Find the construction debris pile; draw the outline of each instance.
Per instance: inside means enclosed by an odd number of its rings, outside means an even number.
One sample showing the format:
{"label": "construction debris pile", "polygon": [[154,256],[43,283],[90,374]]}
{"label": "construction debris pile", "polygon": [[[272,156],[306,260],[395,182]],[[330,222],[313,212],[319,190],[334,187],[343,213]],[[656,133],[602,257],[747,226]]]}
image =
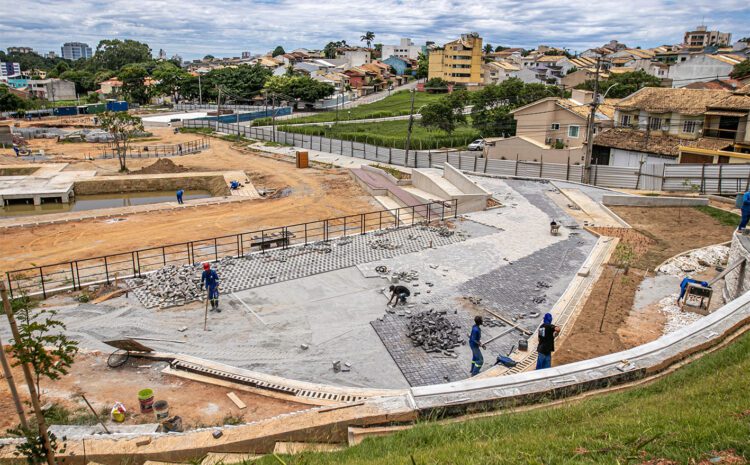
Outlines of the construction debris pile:
{"label": "construction debris pile", "polygon": [[683,276],[687,273],[698,273],[704,271],[709,268],[725,265],[727,262],[729,254],[729,247],[722,245],[715,245],[691,251],[685,254],[672,259],[660,266],[657,271],[662,274],[666,274],[676,276]]}
{"label": "construction debris pile", "polygon": [[[135,278],[133,282],[135,286],[143,286],[158,302],[158,308],[164,308],[183,305],[191,302],[200,301],[205,298],[205,291],[201,291],[201,282],[202,268],[200,264],[182,266],[168,265],[142,278]],[[231,257],[225,257],[211,267],[220,275],[235,264]]]}
{"label": "construction debris pile", "polygon": [[453,350],[461,345],[465,344],[467,338],[460,325],[452,322],[446,317],[446,311],[435,311],[432,309],[424,312],[412,315],[407,326],[407,335],[412,341],[415,347],[421,347],[428,353],[442,353],[449,356],[456,356]]}

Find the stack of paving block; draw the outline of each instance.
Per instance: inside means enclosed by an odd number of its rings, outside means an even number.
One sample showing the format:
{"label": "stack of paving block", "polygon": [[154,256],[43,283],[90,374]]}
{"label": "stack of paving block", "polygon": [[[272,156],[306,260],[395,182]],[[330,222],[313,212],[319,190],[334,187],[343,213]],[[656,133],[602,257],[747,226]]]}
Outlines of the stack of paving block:
{"label": "stack of paving block", "polygon": [[445,311],[436,311],[432,310],[412,315],[407,326],[407,335],[412,341],[415,347],[421,347],[428,353],[440,353],[451,356],[455,356],[454,349],[466,343],[466,337],[460,325],[453,322],[448,319]]}

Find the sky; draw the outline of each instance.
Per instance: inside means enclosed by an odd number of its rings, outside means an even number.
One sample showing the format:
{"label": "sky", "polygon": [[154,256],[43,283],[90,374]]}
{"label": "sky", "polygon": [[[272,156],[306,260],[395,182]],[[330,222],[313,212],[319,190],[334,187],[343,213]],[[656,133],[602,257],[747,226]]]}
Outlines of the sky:
{"label": "sky", "polygon": [[375,43],[398,43],[399,37],[410,37],[419,45],[428,40],[441,44],[454,39],[464,32],[477,32],[490,44],[531,48],[541,44],[568,48],[572,51],[581,51],[616,39],[630,46],[648,47],[681,42],[685,31],[703,23],[713,30],[733,33],[733,40],[750,36],[750,1],[742,0],[536,0],[262,0],[23,0],[0,0],[0,48],[29,45],[39,52],[55,51],[59,54],[62,43],[70,41],[86,42],[94,49],[99,40],[110,38],[133,39],[148,43],[156,55],[161,48],[170,56],[178,54],[185,59],[201,58],[208,53],[218,57],[238,56],[244,51],[263,54],[281,44],[287,51],[302,47],[313,49],[322,48],[327,42],[344,39],[350,44],[361,44],[359,37],[367,31],[375,32]]}

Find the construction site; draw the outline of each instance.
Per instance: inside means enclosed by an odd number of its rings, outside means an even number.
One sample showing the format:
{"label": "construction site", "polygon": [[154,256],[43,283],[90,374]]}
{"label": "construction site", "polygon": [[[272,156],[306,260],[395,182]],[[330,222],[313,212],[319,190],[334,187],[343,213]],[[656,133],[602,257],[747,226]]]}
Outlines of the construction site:
{"label": "construction site", "polygon": [[[61,454],[67,464],[248,463],[267,455],[336,451],[356,446],[365,438],[407,430],[426,420],[502,414],[508,409],[633,385],[663,376],[687,359],[696,358],[744,332],[750,322],[750,278],[745,271],[750,239],[737,231],[735,198],[612,189],[545,177],[488,174],[463,160],[416,168],[256,140],[221,130],[177,130],[156,117],[132,143],[124,174],[108,137],[83,117],[45,121],[44,125],[23,121],[10,129],[24,150],[0,149],[0,269],[9,300],[29,299],[35,308],[53,311],[79,350],[67,375],[39,383],[41,403],[59,413],[49,430],[67,441]],[[559,329],[551,369],[536,370],[540,328],[547,313]],[[18,424],[18,413],[8,383],[0,383],[0,428],[4,431]],[[476,377],[469,338],[477,317],[482,317],[483,362]],[[27,415],[33,416],[22,370],[9,351],[10,372]],[[24,463],[14,452],[23,438],[0,436],[0,463]],[[207,294],[204,269],[218,276],[216,309]],[[3,345],[17,337],[3,317],[0,334]],[[402,302],[397,288],[408,289]]]}

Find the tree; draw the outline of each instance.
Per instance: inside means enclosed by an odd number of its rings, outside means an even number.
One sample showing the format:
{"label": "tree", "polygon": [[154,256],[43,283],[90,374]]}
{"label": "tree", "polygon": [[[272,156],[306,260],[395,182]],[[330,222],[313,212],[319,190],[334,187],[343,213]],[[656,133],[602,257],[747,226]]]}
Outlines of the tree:
{"label": "tree", "polygon": [[91,91],[96,90],[97,86],[93,74],[85,70],[68,70],[59,75],[60,79],[68,80],[74,83],[77,94],[84,95]]}
{"label": "tree", "polygon": [[497,45],[494,50],[495,52],[499,52],[505,50],[506,50],[510,47],[501,46],[503,45]]}
{"label": "tree", "polygon": [[123,95],[129,102],[142,104],[148,102],[149,98],[149,89],[146,87],[145,80],[148,74],[145,68],[139,65],[127,65],[122,68],[118,74],[119,81],[122,81],[122,91]]}
{"label": "tree", "polygon": [[415,77],[419,79],[427,78],[428,74],[429,66],[429,58],[428,54],[423,53],[419,51],[417,62],[418,64]]}
{"label": "tree", "polygon": [[346,47],[347,45],[346,40],[340,40],[342,41],[330,42],[324,47],[324,54],[326,58],[332,59],[336,58],[337,52],[339,48]]}
{"label": "tree", "polygon": [[49,465],[55,465],[55,454],[59,448],[55,436],[47,432],[47,426],[41,406],[41,392],[40,385],[42,379],[56,380],[67,373],[73,362],[78,350],[78,343],[70,339],[64,334],[66,327],[61,321],[55,319],[56,311],[36,308],[26,296],[16,299],[12,306],[8,303],[4,285],[1,289],[3,296],[3,303],[10,322],[13,334],[9,351],[13,356],[14,361],[13,366],[23,366],[34,408],[38,431],[22,428],[10,432],[25,437],[26,442],[17,446],[17,452],[26,456],[29,463],[33,464],[42,463],[45,459]]}
{"label": "tree", "polygon": [[375,37],[375,36],[374,32],[370,31],[366,31],[366,33],[361,36],[359,40],[366,42],[367,46],[367,48],[371,48],[371,44]]}
{"label": "tree", "polygon": [[535,83],[527,84],[516,78],[511,78],[500,83],[485,86],[482,90],[472,93],[472,101],[473,105],[471,113],[472,126],[479,131],[485,137],[515,134],[515,121],[509,111],[532,102],[549,97],[562,96],[562,91],[559,87]]}
{"label": "tree", "polygon": [[269,94],[275,94],[283,98],[312,102],[330,96],[336,91],[333,85],[317,81],[307,76],[273,76],[266,81],[264,88]]}
{"label": "tree", "polygon": [[733,69],[730,75],[733,78],[737,78],[744,77],[750,75],[750,59],[747,59],[735,65],[734,65]]}
{"label": "tree", "polygon": [[281,45],[279,45],[274,49],[272,53],[272,57],[274,57],[285,54],[286,53],[284,49]]}
{"label": "tree", "polygon": [[[612,87],[607,96],[613,98],[624,98],[640,89],[644,87],[660,87],[662,83],[660,79],[647,73],[641,69],[637,71],[619,74],[611,74],[609,79],[605,80],[599,82],[599,89],[603,92]],[[594,90],[594,81],[588,81],[575,87],[578,89]]]}
{"label": "tree", "polygon": [[203,61],[212,61],[216,58],[212,55],[210,54],[203,56]]}
{"label": "tree", "polygon": [[484,45],[483,50],[485,54],[489,54],[493,52],[493,48],[491,44],[488,43]]}
{"label": "tree", "polygon": [[425,88],[428,93],[444,93],[448,92],[449,88],[448,82],[441,78],[433,78],[426,81]]}
{"label": "tree", "polygon": [[160,63],[158,67],[153,71],[152,76],[157,82],[155,86],[155,91],[160,94],[164,95],[168,95],[173,98],[175,103],[179,103],[180,92],[189,76],[189,73],[168,61]]}
{"label": "tree", "polygon": [[221,85],[223,92],[237,100],[249,100],[256,95],[263,87],[266,81],[271,75],[271,71],[257,64],[255,65],[241,65],[234,68],[227,68],[215,69],[207,73],[202,77],[203,91],[204,98],[217,98],[217,88]]}
{"label": "tree", "polygon": [[105,112],[99,115],[100,128],[112,134],[114,146],[119,160],[121,172],[128,172],[126,161],[129,146],[132,138],[144,130],[143,123],[140,117],[131,115],[126,112]]}
{"label": "tree", "polygon": [[468,98],[466,91],[457,91],[442,97],[437,101],[426,105],[420,110],[421,117],[420,124],[425,127],[439,129],[451,134],[459,124],[466,124],[466,118],[463,111]]}
{"label": "tree", "polygon": [[27,101],[12,93],[7,86],[0,85],[0,112],[11,111],[16,111],[26,109],[28,106]]}
{"label": "tree", "polygon": [[150,47],[146,44],[133,40],[128,39],[124,40],[114,39],[109,40],[101,40],[97,46],[95,55],[91,59],[94,68],[94,72],[102,69],[113,70],[120,70],[123,66],[139,63],[149,62],[153,61]]}

